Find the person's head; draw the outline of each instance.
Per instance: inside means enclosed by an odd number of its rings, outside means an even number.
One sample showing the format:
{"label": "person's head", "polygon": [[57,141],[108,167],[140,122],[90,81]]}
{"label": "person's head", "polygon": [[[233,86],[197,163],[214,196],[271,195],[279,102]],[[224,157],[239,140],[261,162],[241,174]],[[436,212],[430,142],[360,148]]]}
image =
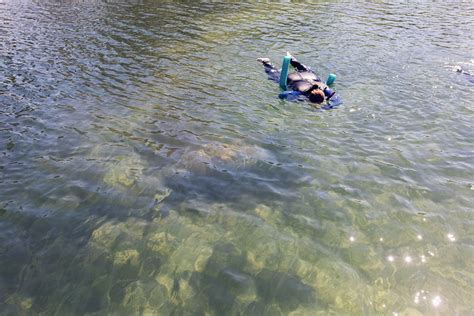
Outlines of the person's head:
{"label": "person's head", "polygon": [[311,102],[320,104],[321,103],[325,100],[325,96],[323,91],[319,89],[314,89],[312,90],[311,90],[309,95],[309,99]]}

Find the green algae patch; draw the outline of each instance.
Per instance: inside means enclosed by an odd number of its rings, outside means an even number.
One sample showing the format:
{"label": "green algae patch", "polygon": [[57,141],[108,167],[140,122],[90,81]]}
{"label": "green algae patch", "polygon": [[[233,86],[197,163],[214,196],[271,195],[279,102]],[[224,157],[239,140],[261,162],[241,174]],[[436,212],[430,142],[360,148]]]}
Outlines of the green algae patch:
{"label": "green algae patch", "polygon": [[104,248],[109,251],[113,251],[115,249],[128,249],[125,245],[136,245],[142,238],[147,224],[146,221],[130,218],[124,222],[111,221],[103,223],[92,232],[89,242],[91,246],[96,247]]}
{"label": "green algae patch", "polygon": [[112,223],[105,223],[93,231],[91,237],[91,241],[94,245],[106,248],[107,249],[111,249],[115,241],[122,231],[117,226]]}
{"label": "green algae patch", "polygon": [[104,176],[104,182],[108,185],[112,187],[120,187],[129,188],[139,181],[140,177],[142,176],[144,167],[143,162],[138,155],[132,155],[130,156],[120,156],[114,159],[118,162],[111,166]]}
{"label": "green algae patch", "polygon": [[10,305],[15,306],[21,311],[26,313],[31,312],[32,306],[33,308],[33,302],[34,304],[33,298],[24,296],[16,295],[18,294],[14,294],[12,295],[6,299],[6,303]]}
{"label": "green algae patch", "polygon": [[115,253],[114,256],[114,265],[122,265],[129,264],[134,266],[138,266],[139,262],[139,259],[140,255],[138,251],[134,249],[125,249],[127,250],[122,250]]}
{"label": "green algae patch", "polygon": [[271,208],[265,205],[261,204],[255,208],[255,213],[261,218],[265,220],[267,220],[271,217],[273,212],[272,212]]}
{"label": "green algae patch", "polygon": [[157,192],[154,197],[154,199],[157,204],[162,202],[171,194],[172,190],[168,189],[166,189],[162,191],[157,191]]}
{"label": "green algae patch", "polygon": [[147,245],[149,249],[160,254],[169,256],[176,248],[178,246],[178,242],[172,234],[162,231],[154,233],[148,237]]}
{"label": "green algae patch", "polygon": [[337,311],[349,311],[355,314],[364,313],[365,307],[368,303],[368,298],[365,297],[368,287],[362,281],[358,273],[349,265],[338,261],[326,258],[320,260],[315,264],[316,268],[316,277],[313,286],[322,300],[328,302],[333,309]]}

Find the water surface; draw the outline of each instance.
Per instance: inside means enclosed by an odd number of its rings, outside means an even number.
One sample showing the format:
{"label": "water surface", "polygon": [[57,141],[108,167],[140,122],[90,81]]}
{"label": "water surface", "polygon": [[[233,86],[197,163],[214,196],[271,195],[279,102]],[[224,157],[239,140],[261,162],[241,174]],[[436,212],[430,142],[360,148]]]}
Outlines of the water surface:
{"label": "water surface", "polygon": [[[5,315],[330,315],[471,315],[474,308],[474,145],[474,87],[464,76],[451,70],[457,65],[474,72],[474,4],[295,3],[251,4],[207,2],[0,1],[0,314]],[[288,50],[324,77],[332,71],[339,76],[335,87],[345,103],[335,110],[320,111],[307,104],[279,101],[277,85],[267,80],[256,58],[268,56],[277,64]]]}

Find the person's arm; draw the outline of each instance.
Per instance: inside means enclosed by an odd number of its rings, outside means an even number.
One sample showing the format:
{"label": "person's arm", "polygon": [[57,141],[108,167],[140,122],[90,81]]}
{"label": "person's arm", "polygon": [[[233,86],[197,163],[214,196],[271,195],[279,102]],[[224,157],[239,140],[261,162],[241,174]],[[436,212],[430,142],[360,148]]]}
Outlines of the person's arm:
{"label": "person's arm", "polygon": [[301,93],[301,92],[293,90],[288,90],[280,93],[278,97],[281,99],[287,100],[290,101],[294,101],[299,100],[305,98],[304,94]]}
{"label": "person's arm", "polygon": [[278,83],[280,79],[280,71],[271,63],[269,58],[258,58],[257,61],[261,63],[264,67],[265,72],[268,76],[268,79],[274,81]]}
{"label": "person's arm", "polygon": [[336,94],[335,94],[328,100],[327,101],[327,105],[331,108],[337,107],[338,106],[342,104],[343,102],[340,96]]}
{"label": "person's arm", "polygon": [[264,65],[264,69],[267,75],[268,75],[268,79],[274,81],[278,83],[280,79],[280,71],[274,67],[275,66],[270,63],[266,64],[265,62]]}
{"label": "person's arm", "polygon": [[291,65],[298,71],[312,71],[309,67],[301,63],[294,57],[292,57],[291,61]]}

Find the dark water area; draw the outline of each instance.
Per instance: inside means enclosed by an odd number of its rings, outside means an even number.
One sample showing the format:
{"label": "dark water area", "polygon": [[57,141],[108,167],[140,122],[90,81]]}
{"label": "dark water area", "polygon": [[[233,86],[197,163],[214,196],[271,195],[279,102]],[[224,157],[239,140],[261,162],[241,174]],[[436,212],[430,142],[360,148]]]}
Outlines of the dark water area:
{"label": "dark water area", "polygon": [[[452,70],[457,66],[474,73],[474,5],[470,3],[291,3],[182,2],[174,1],[0,1],[0,315],[472,315],[474,308],[474,87],[469,76]],[[338,76],[334,88],[345,102],[336,109],[323,112],[306,103],[278,100],[279,87],[267,79],[256,57],[269,57],[277,66],[288,50],[324,78],[331,72]]]}

